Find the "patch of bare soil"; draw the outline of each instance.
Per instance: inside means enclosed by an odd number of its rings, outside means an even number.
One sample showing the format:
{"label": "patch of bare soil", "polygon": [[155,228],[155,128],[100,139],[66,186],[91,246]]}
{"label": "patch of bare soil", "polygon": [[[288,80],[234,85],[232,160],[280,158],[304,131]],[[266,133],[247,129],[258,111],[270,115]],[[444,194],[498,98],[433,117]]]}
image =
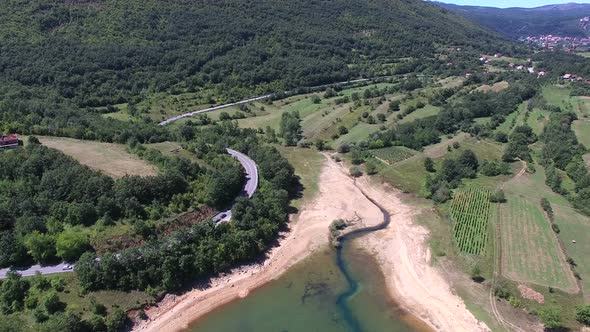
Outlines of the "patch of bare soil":
{"label": "patch of bare soil", "polygon": [[544,296],[540,293],[522,284],[517,287],[522,297],[526,299],[534,301],[540,304],[544,304]]}

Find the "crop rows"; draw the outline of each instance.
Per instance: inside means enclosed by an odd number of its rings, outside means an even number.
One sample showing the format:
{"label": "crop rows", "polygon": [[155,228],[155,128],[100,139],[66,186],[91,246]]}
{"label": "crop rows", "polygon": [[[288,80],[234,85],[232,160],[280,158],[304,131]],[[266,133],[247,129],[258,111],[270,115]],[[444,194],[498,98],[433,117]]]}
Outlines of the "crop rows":
{"label": "crop rows", "polygon": [[393,164],[402,161],[411,157],[417,154],[412,150],[404,147],[398,146],[393,146],[391,147],[384,148],[373,150],[371,150],[371,154],[375,157],[380,159],[390,164]]}
{"label": "crop rows", "polygon": [[490,214],[490,200],[491,190],[482,188],[467,188],[456,192],[451,205],[451,216],[454,221],[454,226],[453,233],[455,242],[460,251],[471,254],[482,254],[485,250],[488,234],[488,222]]}

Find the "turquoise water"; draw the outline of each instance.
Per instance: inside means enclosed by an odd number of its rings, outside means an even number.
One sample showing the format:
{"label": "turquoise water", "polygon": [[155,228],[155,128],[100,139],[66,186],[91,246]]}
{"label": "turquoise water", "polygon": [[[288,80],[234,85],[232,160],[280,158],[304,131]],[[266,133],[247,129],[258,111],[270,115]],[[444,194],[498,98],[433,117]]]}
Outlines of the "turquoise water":
{"label": "turquoise water", "polygon": [[[259,332],[336,331],[364,332],[375,331],[397,331],[401,332],[420,331],[425,329],[412,321],[412,317],[408,317],[389,299],[381,272],[372,257],[363,251],[356,249],[348,240],[339,260],[337,250],[329,249],[313,255],[291,269],[279,279],[251,292],[248,297],[233,302],[216,310],[192,324],[189,330],[193,332],[212,331],[242,332],[253,331]],[[351,287],[350,281],[357,287]]]}

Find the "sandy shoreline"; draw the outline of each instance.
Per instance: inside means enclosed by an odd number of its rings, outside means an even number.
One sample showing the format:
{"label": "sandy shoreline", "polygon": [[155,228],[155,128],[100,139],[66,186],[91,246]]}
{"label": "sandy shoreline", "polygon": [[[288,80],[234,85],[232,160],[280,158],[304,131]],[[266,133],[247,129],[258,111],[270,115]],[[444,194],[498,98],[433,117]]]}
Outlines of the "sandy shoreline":
{"label": "sandy shoreline", "polygon": [[305,205],[291,223],[291,230],[280,241],[280,246],[271,250],[266,261],[262,264],[241,267],[225,276],[212,280],[210,287],[205,289],[194,289],[178,297],[168,295],[157,307],[146,310],[147,320],[135,326],[133,331],[152,331],[156,332],[177,331],[187,328],[190,323],[214,309],[240,297],[245,297],[251,290],[279,277],[291,267],[319,249],[324,248],[329,244],[328,228],[332,221],[339,218],[356,221],[351,229],[377,224],[382,220],[381,213],[372,203],[365,199],[361,192],[333,161],[326,161],[319,178],[319,193],[313,201]]}
{"label": "sandy shoreline", "polygon": [[[382,220],[382,214],[376,206],[367,200],[339,164],[327,159],[320,175],[318,196],[304,207],[292,223],[291,229],[280,241],[280,246],[271,250],[265,263],[238,268],[226,275],[213,280],[208,288],[192,290],[178,297],[169,296],[157,306],[146,311],[149,319],[135,326],[134,331],[177,331],[186,329],[191,322],[211,311],[237,298],[247,296],[250,291],[278,278],[292,266],[319,249],[329,244],[328,227],[333,220],[339,218],[356,221],[354,228],[379,224]],[[478,322],[466,308],[462,300],[452,292],[450,286],[438,271],[430,265],[430,253],[426,242],[428,230],[413,223],[413,218],[419,210],[402,202],[397,191],[385,189],[362,179],[357,182],[368,195],[388,210],[393,217],[390,227],[360,238],[358,243],[374,255],[384,273],[388,289],[395,302],[437,331],[489,331],[485,324]]]}
{"label": "sandy shoreline", "polygon": [[420,214],[421,209],[402,203],[401,194],[398,190],[388,187],[371,183],[365,179],[360,179],[358,183],[368,195],[389,212],[392,217],[391,225],[386,229],[369,234],[359,239],[358,243],[365,249],[372,253],[377,260],[385,276],[387,287],[392,298],[417,318],[421,320],[436,331],[491,331],[484,323],[478,321],[466,307],[462,299],[452,291],[451,287],[440,271],[431,265],[431,253],[427,242],[429,231],[425,227],[418,225],[414,222],[416,216]]}

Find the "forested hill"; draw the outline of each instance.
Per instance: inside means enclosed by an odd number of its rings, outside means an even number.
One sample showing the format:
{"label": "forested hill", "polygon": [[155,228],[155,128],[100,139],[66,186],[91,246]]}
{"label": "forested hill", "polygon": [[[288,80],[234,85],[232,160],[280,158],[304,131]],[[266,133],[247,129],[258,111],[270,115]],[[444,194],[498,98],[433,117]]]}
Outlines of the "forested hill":
{"label": "forested hill", "polygon": [[472,6],[461,6],[439,2],[438,4],[444,8],[448,9],[484,26],[499,32],[507,37],[516,39],[525,36],[533,36],[550,34],[561,36],[582,37],[590,34],[590,31],[583,28],[580,24],[580,19],[590,16],[590,4],[578,4],[574,3],[559,5],[552,5],[533,8],[509,8],[503,9],[499,8]]}
{"label": "forested hill", "polygon": [[428,57],[448,45],[498,50],[503,43],[497,36],[438,6],[419,0],[186,0],[4,0],[0,17],[0,98],[18,89],[47,89],[38,94],[67,99],[78,107],[97,107],[127,102],[136,97],[162,91],[179,92],[213,86],[232,97],[252,93],[252,87],[259,87],[258,91],[276,91],[290,87],[316,85],[366,75],[385,74],[393,70],[391,65],[396,59],[410,57]]}

